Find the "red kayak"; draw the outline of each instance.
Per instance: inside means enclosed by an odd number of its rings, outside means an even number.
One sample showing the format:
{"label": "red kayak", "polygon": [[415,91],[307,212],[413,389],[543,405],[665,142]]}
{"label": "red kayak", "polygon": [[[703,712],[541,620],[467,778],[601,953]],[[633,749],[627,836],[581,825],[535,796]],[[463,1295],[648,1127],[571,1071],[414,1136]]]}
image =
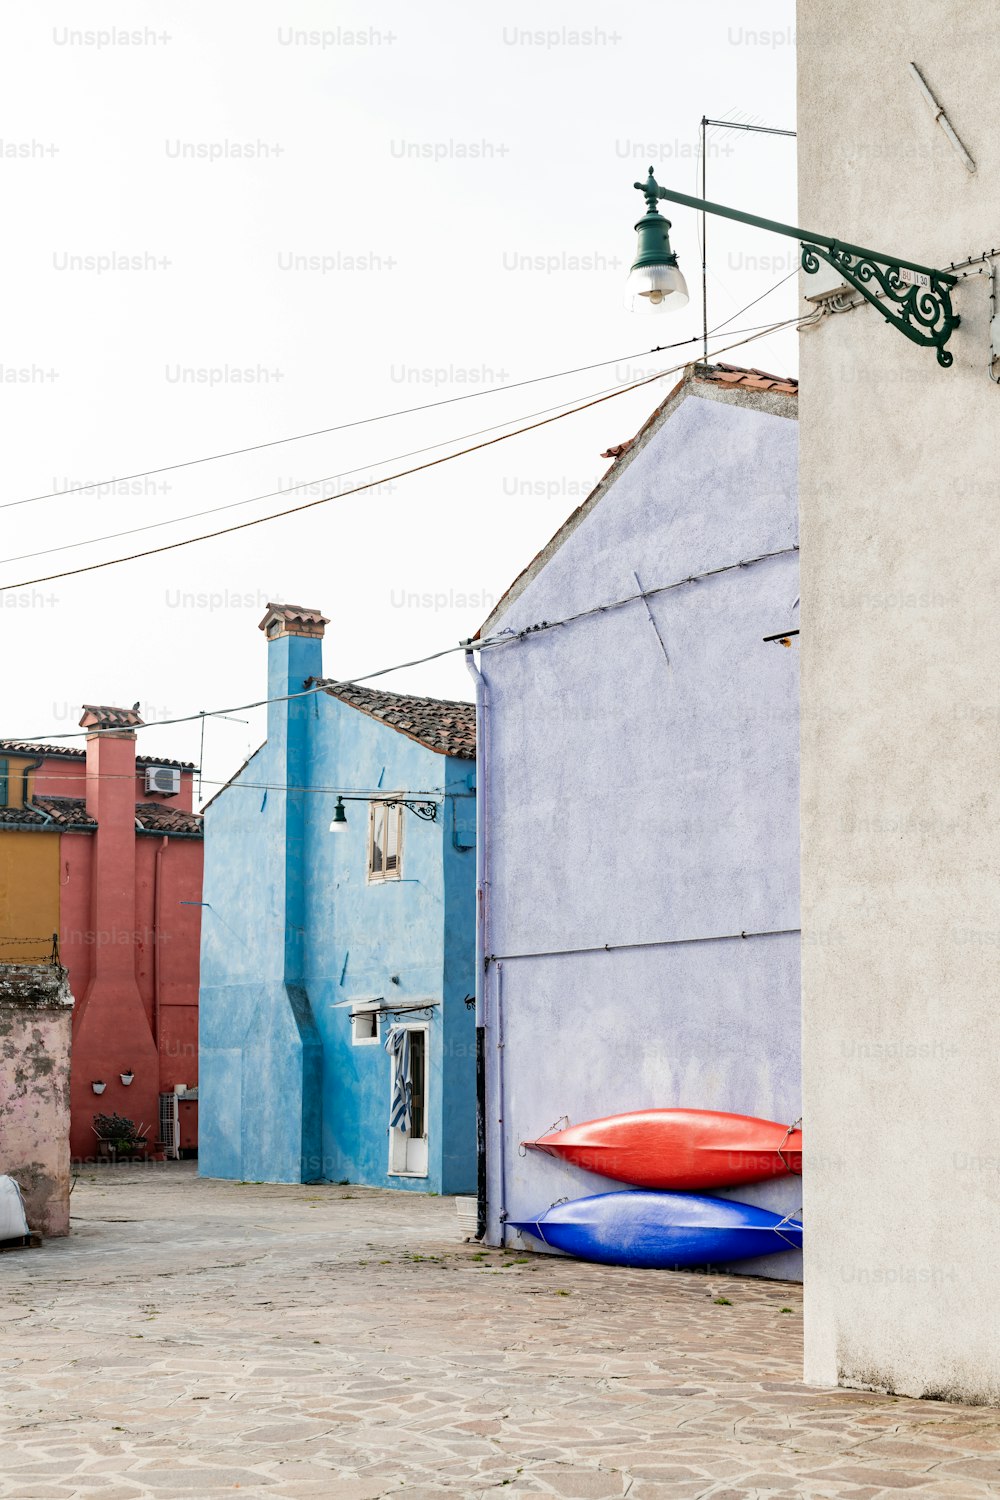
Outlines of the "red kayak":
{"label": "red kayak", "polygon": [[802,1131],[796,1128],[756,1117],[711,1111],[680,1109],[651,1109],[586,1122],[522,1143],[526,1148],[541,1151],[595,1173],[642,1188],[683,1191],[736,1185],[802,1172]]}

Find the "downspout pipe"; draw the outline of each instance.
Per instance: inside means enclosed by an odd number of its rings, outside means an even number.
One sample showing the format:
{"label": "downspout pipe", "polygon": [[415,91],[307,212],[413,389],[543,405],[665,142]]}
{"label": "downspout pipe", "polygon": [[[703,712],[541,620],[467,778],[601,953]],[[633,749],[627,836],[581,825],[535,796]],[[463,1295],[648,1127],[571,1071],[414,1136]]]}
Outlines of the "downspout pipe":
{"label": "downspout pipe", "polygon": [[476,751],[477,759],[476,782],[476,895],[475,964],[476,1081],[477,1163],[477,1216],[476,1239],[482,1242],[487,1230],[488,1202],[487,1174],[485,981],[486,932],[488,909],[488,851],[487,847],[488,807],[486,683],[481,671],[476,665],[473,652],[470,648],[465,654],[466,665],[475,683],[476,703]]}
{"label": "downspout pipe", "polygon": [[499,1210],[499,1232],[501,1249],[506,1248],[506,1162],[504,1133],[505,1119],[504,1072],[504,1051],[505,1041],[503,995],[503,963],[496,963],[496,1015],[497,1049],[497,1117],[499,1129],[498,1176]]}
{"label": "downspout pipe", "polygon": [[54,819],[50,813],[37,806],[29,794],[29,775],[40,768],[43,764],[43,757],[25,763],[22,769],[22,806],[29,811],[37,813],[44,821],[46,825],[54,824]]}
{"label": "downspout pipe", "polygon": [[160,1023],[160,993],[161,989],[160,942],[161,868],[161,858],[169,842],[168,837],[164,834],[156,850],[154,858],[153,907],[152,913],[153,931],[153,1037],[156,1048],[158,1073],[157,1082],[159,1092],[160,1078],[159,1074],[161,1054]]}

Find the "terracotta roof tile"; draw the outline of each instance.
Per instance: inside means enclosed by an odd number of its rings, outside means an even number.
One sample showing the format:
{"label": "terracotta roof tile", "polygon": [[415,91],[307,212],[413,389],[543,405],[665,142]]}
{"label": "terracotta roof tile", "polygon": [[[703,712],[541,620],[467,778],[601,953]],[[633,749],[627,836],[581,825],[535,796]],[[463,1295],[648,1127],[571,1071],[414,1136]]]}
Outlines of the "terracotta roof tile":
{"label": "terracotta roof tile", "polygon": [[36,806],[40,807],[52,817],[53,821],[61,827],[83,827],[96,828],[98,822],[86,811],[86,802],[84,798],[74,798],[47,796],[35,796],[34,801]]}
{"label": "terracotta roof tile", "polygon": [[[690,379],[700,383],[714,384],[726,388],[736,388],[760,392],[774,391],[780,394],[798,395],[798,382],[796,378],[773,375],[755,368],[746,368],[720,362],[713,365],[696,364],[686,368],[684,380]],[[611,446],[599,456],[616,461],[621,458],[643,434],[658,415],[661,407],[657,408],[635,436]]]}
{"label": "terracotta roof tile", "polygon": [[105,729],[118,729],[142,726],[144,722],[136,709],[104,705],[84,704],[80,725],[84,726]]}
{"label": "terracotta roof tile", "polygon": [[32,809],[9,807],[2,807],[0,811],[0,826],[44,826],[47,820],[38,812]]}
{"label": "terracotta roof tile", "polygon": [[164,757],[159,757],[148,755],[136,756],[136,766],[157,766],[172,767],[192,771],[196,769],[195,763],[186,761],[180,761]]}
{"label": "terracotta roof tile", "polygon": [[203,835],[203,821],[201,815],[184,811],[158,803],[138,803],[135,808],[136,820],[144,830],[168,833],[183,833],[197,835]]}
{"label": "terracotta roof tile", "polygon": [[392,693],[329,679],[313,678],[308,682],[322,685],[327,693],[374,717],[436,752],[459,758],[474,759],[476,752],[476,720],[475,705],[471,703]]}
{"label": "terracotta roof tile", "polygon": [[330,621],[320,611],[313,608],[281,603],[269,602],[265,615],[257,628],[266,631],[269,623],[277,619],[289,624],[298,625],[310,628],[318,635],[322,635],[324,626]]}
{"label": "terracotta roof tile", "polygon": [[[84,759],[86,755],[85,749],[67,745],[54,745],[32,742],[9,740],[0,740],[0,755],[9,754],[20,754],[40,758],[45,758],[58,756]],[[174,767],[184,770],[196,770],[194,762],[180,761],[164,757],[143,755],[136,757],[136,767],[149,765]]]}
{"label": "terracotta roof tile", "polygon": [[23,754],[39,758],[51,756],[73,756],[81,758],[85,756],[85,750],[65,745],[56,746],[40,743],[10,740],[0,740],[0,754]]}
{"label": "terracotta roof tile", "polygon": [[96,828],[96,821],[87,814],[84,799],[38,796],[31,807],[12,807],[0,808],[0,825],[50,827],[65,829],[79,827]]}
{"label": "terracotta roof tile", "polygon": [[696,380],[728,387],[739,387],[743,389],[761,391],[775,391],[783,394],[798,395],[798,382],[797,378],[774,375],[755,368],[745,368],[721,362],[713,365],[695,367],[694,376]]}
{"label": "terracotta roof tile", "polygon": [[[97,828],[97,821],[87,812],[85,799],[38,795],[31,808],[0,808],[0,825],[49,827],[63,831],[91,831]],[[135,808],[135,817],[142,830],[165,833],[202,835],[203,831],[201,816],[158,804],[138,803]]]}

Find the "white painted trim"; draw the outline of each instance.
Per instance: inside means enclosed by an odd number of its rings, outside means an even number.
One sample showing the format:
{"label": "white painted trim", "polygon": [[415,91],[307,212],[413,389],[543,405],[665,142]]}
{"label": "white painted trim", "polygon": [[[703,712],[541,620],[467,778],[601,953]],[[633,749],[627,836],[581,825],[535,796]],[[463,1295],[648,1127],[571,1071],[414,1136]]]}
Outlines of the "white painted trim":
{"label": "white painted trim", "polygon": [[[386,807],[386,803],[394,799],[390,792],[386,796],[373,799],[369,804],[369,822],[366,855],[366,884],[384,884],[402,880],[404,832],[403,804],[401,800],[396,802],[393,808]],[[385,807],[386,814],[396,812],[397,822],[396,867],[392,872],[373,872],[372,867],[376,810]],[[399,792],[400,799],[405,794]],[[386,852],[383,848],[383,860]]]}
{"label": "white painted trim", "polygon": [[[430,1042],[429,1023],[425,1021],[420,1023],[397,1023],[410,1032],[425,1032],[424,1079],[424,1104],[425,1140],[427,1144],[427,1166],[423,1172],[416,1172],[404,1169],[393,1169],[393,1149],[396,1142],[394,1138],[401,1136],[403,1132],[395,1131],[390,1125],[388,1133],[388,1159],[387,1176],[425,1179],[429,1176],[430,1156],[430,1140],[427,1128],[429,1123]],[[389,1085],[390,1089],[389,1108],[391,1110],[394,1081],[394,1062],[390,1068]]]}
{"label": "white painted trim", "polygon": [[[376,1046],[380,1046],[382,1042],[381,1029],[381,1018],[382,1012],[380,1002],[361,1002],[354,1004],[350,1014],[352,1047]],[[360,1015],[369,1015],[374,1013],[376,1020],[375,1035],[372,1037],[358,1036],[357,1019]]]}

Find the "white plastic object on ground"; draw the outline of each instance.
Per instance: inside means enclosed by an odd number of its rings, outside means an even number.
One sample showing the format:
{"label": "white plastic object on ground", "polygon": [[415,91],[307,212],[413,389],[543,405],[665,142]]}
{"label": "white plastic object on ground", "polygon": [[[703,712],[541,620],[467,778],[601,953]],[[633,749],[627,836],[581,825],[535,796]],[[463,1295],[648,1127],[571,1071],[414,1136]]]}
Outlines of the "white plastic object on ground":
{"label": "white plastic object on ground", "polygon": [[20,1188],[15,1180],[8,1176],[0,1176],[0,1241],[25,1237],[29,1232]]}

